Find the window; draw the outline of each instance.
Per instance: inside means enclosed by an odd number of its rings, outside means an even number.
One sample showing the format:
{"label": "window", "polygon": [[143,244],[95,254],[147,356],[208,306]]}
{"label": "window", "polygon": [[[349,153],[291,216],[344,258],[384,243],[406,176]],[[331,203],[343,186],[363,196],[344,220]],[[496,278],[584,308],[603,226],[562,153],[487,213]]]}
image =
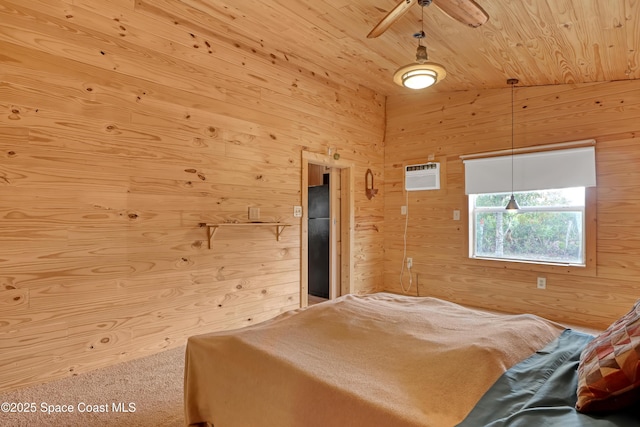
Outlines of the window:
{"label": "window", "polygon": [[469,194],[470,257],[557,264],[585,266],[585,187],[563,189],[517,192],[515,196],[520,206],[518,213],[509,213],[504,209],[512,193]]}
{"label": "window", "polygon": [[[465,190],[469,200],[469,257],[473,259],[497,260],[563,266],[586,267],[594,258],[595,231],[593,218],[595,214],[594,193],[586,188],[596,184],[594,140],[562,144],[563,150],[554,145],[545,151],[523,150],[515,155],[492,155],[488,153],[463,157],[465,168]],[[513,191],[520,208],[517,213],[510,213],[505,208]],[[565,149],[566,146],[577,147]]]}

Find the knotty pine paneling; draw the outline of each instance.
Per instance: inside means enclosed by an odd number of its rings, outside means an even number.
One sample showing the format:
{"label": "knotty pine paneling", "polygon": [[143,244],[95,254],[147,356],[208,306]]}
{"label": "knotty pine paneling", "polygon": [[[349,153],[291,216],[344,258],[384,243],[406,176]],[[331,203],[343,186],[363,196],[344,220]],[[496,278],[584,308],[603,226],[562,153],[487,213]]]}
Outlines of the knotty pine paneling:
{"label": "knotty pine paneling", "polygon": [[[468,261],[466,242],[468,230],[466,221],[467,199],[464,193],[464,170],[460,155],[511,148],[511,89],[454,92],[446,94],[424,93],[390,97],[387,102],[387,123],[385,153],[385,284],[388,290],[401,292],[399,278],[403,255],[404,217],[400,215],[400,207],[406,203],[402,164],[425,162],[431,154],[446,164],[445,183],[440,191],[409,192],[409,222],[407,236],[407,256],[413,258],[414,285],[410,293],[440,297],[461,303],[508,312],[531,312],[556,320],[603,328],[625,313],[640,296],[640,240],[639,236],[640,176],[637,165],[640,160],[640,84],[637,80],[616,82],[515,88],[514,143],[515,148],[588,139],[596,139],[597,183],[597,268],[595,277],[573,274],[540,272],[533,266],[527,271],[473,264]],[[547,290],[536,289],[536,276],[547,277]],[[452,220],[455,208],[462,212],[462,221]],[[403,282],[407,287],[408,277],[406,269]]]}
{"label": "knotty pine paneling", "polygon": [[[341,159],[355,164],[354,290],[364,292],[383,289],[384,193],[369,201],[365,195],[364,171],[371,167],[380,188],[384,183],[384,97],[323,71],[322,64],[292,65],[283,54],[263,46],[258,29],[243,33],[218,25],[216,7],[190,1],[0,0],[0,266],[0,391],[83,372],[183,344],[189,335],[254,324],[299,306],[301,222],[293,216],[293,206],[301,204],[301,151],[340,153]],[[261,220],[289,223],[278,242],[272,228],[219,229],[209,251],[202,222],[246,221],[249,206],[261,208]]]}

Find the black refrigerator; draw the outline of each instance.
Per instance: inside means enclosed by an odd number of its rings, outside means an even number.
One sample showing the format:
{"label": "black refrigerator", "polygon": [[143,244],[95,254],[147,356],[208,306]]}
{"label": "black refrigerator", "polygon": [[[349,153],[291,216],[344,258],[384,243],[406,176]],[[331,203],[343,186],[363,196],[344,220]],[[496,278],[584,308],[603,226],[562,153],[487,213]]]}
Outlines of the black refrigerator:
{"label": "black refrigerator", "polygon": [[329,184],[310,187],[308,189],[308,282],[309,294],[324,298],[329,298],[329,264],[330,248],[329,241],[330,229]]}

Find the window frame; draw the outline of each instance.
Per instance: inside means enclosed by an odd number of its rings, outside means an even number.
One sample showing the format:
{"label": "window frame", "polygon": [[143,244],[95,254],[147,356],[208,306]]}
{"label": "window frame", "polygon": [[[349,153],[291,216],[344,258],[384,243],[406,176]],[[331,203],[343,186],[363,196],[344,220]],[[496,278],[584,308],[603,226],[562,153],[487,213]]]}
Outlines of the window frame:
{"label": "window frame", "polygon": [[[469,227],[469,258],[476,259],[501,260],[516,262],[530,262],[536,264],[545,264],[567,266],[586,267],[586,188],[581,186],[584,197],[581,205],[547,206],[526,206],[520,207],[517,213],[505,212],[505,206],[481,207],[475,206],[473,199],[483,194],[471,194],[468,199],[469,201],[468,207],[470,214],[468,223]],[[515,257],[503,257],[477,254],[477,219],[475,220],[471,217],[480,213],[502,213],[509,216],[514,215],[540,212],[547,212],[560,213],[564,212],[579,213],[582,219],[580,223],[581,232],[580,262],[568,262],[537,259],[523,259]],[[497,195],[507,195],[510,193],[489,193]],[[516,192],[516,199],[518,199],[518,194],[522,192]]]}
{"label": "window frame", "polygon": [[596,187],[585,187],[585,205],[584,209],[585,221],[584,249],[585,253],[585,265],[567,264],[493,258],[470,258],[471,231],[470,227],[470,197],[465,194],[467,209],[463,211],[466,231],[465,236],[464,255],[465,263],[474,266],[494,268],[500,268],[509,270],[532,271],[553,274],[568,274],[584,276],[595,277],[597,272],[596,256],[597,228],[596,210],[597,202],[597,194]]}
{"label": "window frame", "polygon": [[[538,263],[515,260],[502,260],[469,258],[469,196],[465,193],[465,197],[467,209],[463,209],[464,228],[466,232],[464,236],[465,243],[463,249],[463,263],[469,266],[487,268],[499,268],[517,271],[518,270],[554,274],[567,274],[592,277],[597,277],[597,186],[586,186],[585,191],[585,266]],[[498,150],[494,151],[460,155],[463,164],[466,160],[528,153],[594,146],[594,150],[597,143],[595,139],[547,144],[525,147]]]}

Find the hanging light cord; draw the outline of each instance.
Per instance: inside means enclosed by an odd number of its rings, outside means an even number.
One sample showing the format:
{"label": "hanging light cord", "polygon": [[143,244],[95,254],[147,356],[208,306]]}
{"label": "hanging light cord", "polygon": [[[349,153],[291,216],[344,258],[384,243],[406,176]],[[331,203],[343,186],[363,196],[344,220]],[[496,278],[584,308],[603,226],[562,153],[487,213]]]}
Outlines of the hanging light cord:
{"label": "hanging light cord", "polygon": [[511,80],[511,151],[512,149],[511,158],[511,192],[513,197],[514,189],[514,87],[515,83],[514,80]]}
{"label": "hanging light cord", "polygon": [[507,205],[506,210],[510,212],[516,212],[520,209],[514,196],[514,191],[515,187],[514,182],[514,155],[515,151],[514,146],[515,133],[514,126],[514,107],[514,96],[514,88],[518,81],[517,79],[508,79],[507,83],[511,85],[511,196]]}
{"label": "hanging light cord", "polygon": [[418,40],[419,42],[419,46],[421,46],[421,39],[425,37],[424,26],[424,6],[422,6],[421,9],[421,36]]}

